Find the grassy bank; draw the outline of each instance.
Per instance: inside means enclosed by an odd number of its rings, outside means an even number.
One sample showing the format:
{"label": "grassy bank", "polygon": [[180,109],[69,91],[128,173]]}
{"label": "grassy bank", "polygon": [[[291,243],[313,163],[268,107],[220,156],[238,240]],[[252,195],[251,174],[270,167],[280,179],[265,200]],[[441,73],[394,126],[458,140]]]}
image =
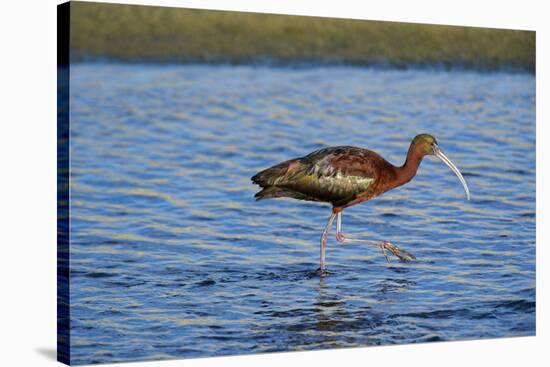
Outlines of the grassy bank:
{"label": "grassy bank", "polygon": [[535,32],[479,28],[442,26],[387,22],[260,14],[112,4],[73,2],[71,6],[71,61],[94,60],[110,60],[136,62],[159,62],[182,63],[197,62],[220,63],[273,63],[277,64],[310,63],[338,63],[358,65],[382,64],[395,66],[426,65],[483,69],[494,69],[535,70]]}

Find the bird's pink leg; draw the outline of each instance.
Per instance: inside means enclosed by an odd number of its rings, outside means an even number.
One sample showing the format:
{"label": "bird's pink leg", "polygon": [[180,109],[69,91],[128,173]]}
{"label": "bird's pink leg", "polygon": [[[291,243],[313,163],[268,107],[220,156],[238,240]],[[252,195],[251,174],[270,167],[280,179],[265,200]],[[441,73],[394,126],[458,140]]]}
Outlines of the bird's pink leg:
{"label": "bird's pink leg", "polygon": [[383,254],[389,263],[389,259],[386,252],[387,250],[400,259],[404,261],[408,261],[416,259],[413,255],[406,251],[401,249],[387,241],[381,241],[362,239],[358,239],[346,237],[344,235],[342,232],[342,213],[341,211],[337,213],[337,225],[336,240],[341,243],[351,243],[366,244],[373,245],[378,247],[382,250]]}
{"label": "bird's pink leg", "polygon": [[329,218],[321,238],[320,251],[320,272],[322,276],[325,272],[326,268],[326,260],[325,262],[326,254],[326,246],[328,234],[332,225],[333,222],[337,214],[333,212]]}

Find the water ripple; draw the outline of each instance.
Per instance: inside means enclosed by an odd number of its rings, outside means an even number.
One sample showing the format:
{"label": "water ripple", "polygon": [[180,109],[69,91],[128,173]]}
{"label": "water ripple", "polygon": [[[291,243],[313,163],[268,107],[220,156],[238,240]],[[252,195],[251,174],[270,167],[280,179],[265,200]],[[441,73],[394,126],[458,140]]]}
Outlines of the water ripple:
{"label": "water ripple", "polygon": [[[72,362],[77,364],[222,355],[530,335],[535,334],[535,77],[527,74],[416,70],[397,71],[340,67],[303,69],[254,67],[79,64],[71,69],[71,322]],[[354,145],[373,148],[395,164],[401,164],[411,138],[419,132],[432,132],[469,182],[473,200],[467,202],[456,178],[445,166],[427,157],[413,181],[368,203],[344,211],[344,230],[351,233],[390,240],[413,253],[419,260],[410,263],[386,262],[378,250],[359,245],[340,245],[330,238],[328,251],[329,277],[318,277],[318,239],[330,210],[327,205],[286,200],[254,202],[255,189],[248,179],[256,172],[273,164],[330,145]]]}

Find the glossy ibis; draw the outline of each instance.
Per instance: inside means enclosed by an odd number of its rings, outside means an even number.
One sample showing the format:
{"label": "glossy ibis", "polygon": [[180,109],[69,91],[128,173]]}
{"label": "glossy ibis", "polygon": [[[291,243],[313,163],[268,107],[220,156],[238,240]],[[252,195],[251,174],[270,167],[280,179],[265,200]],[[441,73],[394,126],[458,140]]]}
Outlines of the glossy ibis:
{"label": "glossy ibis", "polygon": [[394,166],[378,154],[367,149],[349,146],[341,146],[325,148],[313,152],[303,157],[288,160],[258,173],[251,180],[263,188],[255,196],[257,200],[285,197],[302,200],[332,203],[332,211],[321,237],[320,252],[320,273],[324,274],[326,266],[325,257],[327,236],[332,224],[336,218],[336,241],[343,243],[358,243],[378,246],[388,261],[386,250],[405,262],[416,258],[412,255],[389,242],[345,237],[342,232],[342,213],[343,209],[371,199],[408,182],[414,177],[424,156],[432,155],[443,161],[456,175],[461,182],[469,201],[470,193],[466,182],[458,169],[440,149],[435,138],[428,134],[419,134],[411,142],[405,162],[402,166]]}

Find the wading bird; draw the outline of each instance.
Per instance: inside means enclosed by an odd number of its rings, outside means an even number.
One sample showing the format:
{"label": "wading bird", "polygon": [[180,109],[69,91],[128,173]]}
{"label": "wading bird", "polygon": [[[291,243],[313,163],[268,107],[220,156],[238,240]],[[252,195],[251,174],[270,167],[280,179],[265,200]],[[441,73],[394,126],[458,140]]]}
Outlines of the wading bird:
{"label": "wading bird", "polygon": [[325,257],[327,237],[334,220],[336,219],[336,240],[341,243],[357,243],[378,246],[388,261],[387,250],[403,261],[414,260],[414,256],[387,241],[380,241],[345,237],[342,232],[342,211],[346,208],[364,202],[410,181],[415,175],[424,156],[432,155],[443,161],[456,175],[462,184],[469,201],[470,193],[466,182],[458,169],[440,149],[435,138],[428,134],[419,134],[411,142],[405,162],[401,167],[395,166],[376,153],[367,149],[349,146],[330,147],[315,151],[303,157],[285,161],[258,173],[250,179],[263,189],[255,194],[256,200],[285,197],[308,201],[325,202],[332,204],[332,211],[321,237],[320,250],[320,272],[324,275],[326,267]]}

